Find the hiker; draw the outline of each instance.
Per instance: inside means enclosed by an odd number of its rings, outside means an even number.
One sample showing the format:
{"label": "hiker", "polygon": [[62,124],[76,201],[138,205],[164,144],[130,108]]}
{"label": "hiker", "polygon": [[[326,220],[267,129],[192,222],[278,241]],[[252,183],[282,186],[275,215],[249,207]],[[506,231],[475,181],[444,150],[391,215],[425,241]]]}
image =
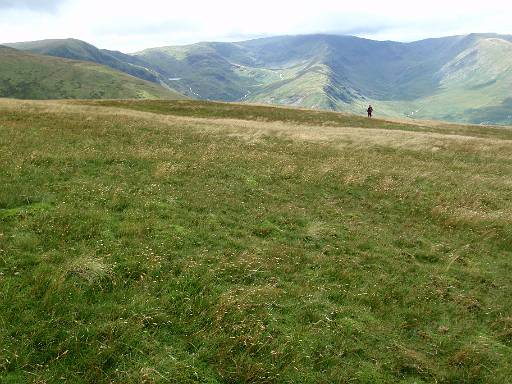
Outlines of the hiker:
{"label": "hiker", "polygon": [[373,109],[372,105],[369,105],[368,109],[367,110],[369,119],[370,118],[372,118]]}

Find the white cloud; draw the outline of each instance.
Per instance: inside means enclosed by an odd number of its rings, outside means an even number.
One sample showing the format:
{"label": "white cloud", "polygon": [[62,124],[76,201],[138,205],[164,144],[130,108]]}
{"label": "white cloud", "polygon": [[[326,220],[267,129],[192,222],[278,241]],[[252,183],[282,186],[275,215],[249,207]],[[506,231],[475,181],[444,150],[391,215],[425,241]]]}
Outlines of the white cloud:
{"label": "white cloud", "polygon": [[324,33],[354,34],[370,38],[406,41],[429,37],[476,32],[512,33],[508,15],[512,13],[512,2],[495,0],[479,1],[461,1],[431,0],[424,2],[397,0],[368,0],[361,2],[338,0],[316,0],[311,2],[264,0],[249,2],[229,0],[205,1],[190,0],[186,1],[146,0],[142,2],[134,2],[115,0],[64,0],[60,1],[0,0],[0,25],[4,42],[53,38],[76,37],[105,48],[122,50],[128,52],[154,46],[190,43],[207,40],[234,41],[253,37],[285,34]]}

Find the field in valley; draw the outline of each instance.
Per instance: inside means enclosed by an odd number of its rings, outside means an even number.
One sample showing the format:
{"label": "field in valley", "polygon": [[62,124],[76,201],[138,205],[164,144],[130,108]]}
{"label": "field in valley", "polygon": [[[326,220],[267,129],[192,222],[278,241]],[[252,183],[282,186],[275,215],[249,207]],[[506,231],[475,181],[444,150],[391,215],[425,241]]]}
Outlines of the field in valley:
{"label": "field in valley", "polygon": [[334,113],[260,106],[187,101],[20,101],[0,99],[0,383],[497,383],[512,381],[512,128],[464,126],[434,122],[385,121]]}

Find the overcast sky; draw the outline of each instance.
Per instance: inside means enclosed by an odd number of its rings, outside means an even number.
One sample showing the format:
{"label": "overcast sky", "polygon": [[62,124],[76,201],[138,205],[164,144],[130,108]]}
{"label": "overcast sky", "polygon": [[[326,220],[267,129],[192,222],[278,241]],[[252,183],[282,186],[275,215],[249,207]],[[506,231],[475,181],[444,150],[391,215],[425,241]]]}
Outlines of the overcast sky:
{"label": "overcast sky", "polygon": [[87,41],[99,47],[131,52],[151,47],[192,43],[200,41],[236,41],[259,37],[289,34],[324,33],[347,34],[381,40],[413,41],[418,39],[476,32],[492,32],[512,34],[512,1],[494,0],[428,0],[424,1],[384,0],[315,0],[311,1],[287,0],[260,0],[254,1],[212,0],[208,1],[188,0],[173,1],[159,0],[127,1],[117,0],[0,0],[0,39],[3,43],[54,38],[73,37]]}

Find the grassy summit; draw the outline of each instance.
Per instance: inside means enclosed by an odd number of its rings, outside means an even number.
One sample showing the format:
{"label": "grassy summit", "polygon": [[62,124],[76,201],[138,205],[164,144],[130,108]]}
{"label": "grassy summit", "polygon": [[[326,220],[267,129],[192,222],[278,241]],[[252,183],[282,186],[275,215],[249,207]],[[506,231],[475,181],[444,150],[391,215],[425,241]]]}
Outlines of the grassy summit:
{"label": "grassy summit", "polygon": [[349,383],[506,383],[512,376],[512,303],[510,275],[512,271],[512,130],[422,122],[417,124],[364,119],[355,116],[278,108],[186,101],[25,102],[0,99],[0,382],[5,383]]}

